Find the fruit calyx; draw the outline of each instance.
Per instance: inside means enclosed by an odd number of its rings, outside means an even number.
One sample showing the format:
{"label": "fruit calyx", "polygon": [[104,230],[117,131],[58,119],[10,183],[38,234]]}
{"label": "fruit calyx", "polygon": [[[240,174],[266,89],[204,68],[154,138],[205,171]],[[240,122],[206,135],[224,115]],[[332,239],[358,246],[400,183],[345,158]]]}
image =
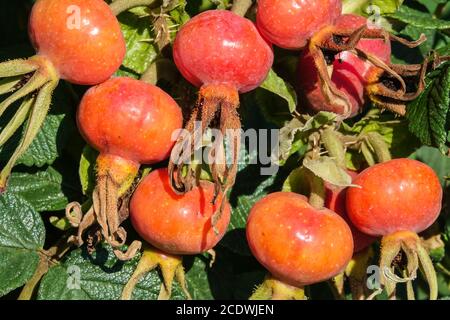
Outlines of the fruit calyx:
{"label": "fruit calyx", "polygon": [[281,281],[276,279],[269,273],[262,284],[256,288],[249,300],[307,300],[307,297],[305,295],[304,287],[296,287],[286,284]]}
{"label": "fruit calyx", "polygon": [[[416,233],[409,231],[399,231],[382,238],[381,246],[380,270],[381,282],[384,286],[389,298],[395,298],[395,289],[397,283],[406,283],[408,300],[415,300],[415,294],[412,286],[412,282],[417,276],[417,270],[420,268],[430,289],[429,300],[437,300],[438,291],[436,273],[431,260],[419,237]],[[402,275],[401,277],[395,274],[395,269],[398,269]]]}
{"label": "fruit calyx", "polygon": [[[345,93],[338,89],[331,79],[330,74],[330,69],[337,54],[347,51],[355,55],[360,59],[369,63],[376,67],[369,77],[367,88],[369,98],[373,101],[382,109],[387,109],[404,116],[405,101],[411,101],[424,90],[424,80],[427,61],[420,65],[396,65],[384,61],[376,56],[357,47],[361,39],[381,39],[385,41],[396,41],[410,48],[415,48],[427,40],[423,33],[418,40],[411,42],[395,36],[383,29],[373,28],[364,25],[354,30],[343,28],[339,26],[329,26],[322,29],[311,38],[309,45],[309,51],[313,58],[319,77],[323,94],[327,104],[341,105],[344,111],[341,116],[346,119],[352,115],[352,105]],[[395,84],[396,88],[387,88],[385,79],[391,79]]]}
{"label": "fruit calyx", "polygon": [[[198,184],[196,172],[197,160],[203,161],[205,159],[192,159],[195,152],[203,147],[203,136],[208,128],[214,128],[218,131],[209,154],[209,165],[215,188],[215,194],[212,202],[214,203],[220,193],[225,195],[234,184],[237,172],[241,135],[241,122],[237,110],[239,106],[239,93],[234,86],[227,84],[209,84],[201,86],[196,104],[182,134],[179,137],[172,151],[168,168],[172,189],[178,194],[183,194],[189,191]],[[228,166],[225,148],[225,139],[230,139],[231,164]],[[219,210],[213,218],[213,226],[220,218],[224,203],[223,199]],[[187,172],[182,171],[186,164]]]}
{"label": "fruit calyx", "polygon": [[133,291],[139,281],[147,274],[151,271],[159,267],[160,269],[163,280],[158,298],[158,300],[169,300],[172,292],[173,279],[177,280],[183,292],[188,300],[192,299],[190,294],[187,289],[184,270],[181,257],[165,253],[156,249],[146,246],[144,249],[138,265],[130,279],[129,279],[122,292],[121,300],[131,300]]}
{"label": "fruit calyx", "polygon": [[120,197],[124,196],[131,187],[139,169],[139,164],[133,161],[125,159],[121,157],[107,154],[100,154],[97,160],[97,184],[92,197],[93,204],[83,217],[80,205],[73,203],[66,208],[66,215],[73,226],[78,228],[77,234],[68,240],[80,246],[84,243],[83,238],[83,233],[89,228],[97,222],[100,228],[100,236],[114,248],[114,252],[118,259],[123,260],[128,260],[134,257],[141,248],[141,241],[134,241],[124,253],[120,249],[125,243],[128,234],[120,224],[129,217],[123,216],[118,211]]}
{"label": "fruit calyx", "polygon": [[49,60],[42,56],[36,55],[26,60],[20,59],[8,61],[0,63],[0,79],[6,78],[6,85],[2,85],[0,91],[0,95],[10,93],[12,94],[0,104],[0,116],[16,101],[23,99],[22,103],[8,124],[2,130],[0,134],[0,146],[4,145],[22,125],[26,122],[24,135],[20,143],[0,173],[0,192],[5,191],[8,179],[15,162],[21,157],[28,148],[39,131],[50,108],[52,94],[59,82],[59,76],[57,70]]}

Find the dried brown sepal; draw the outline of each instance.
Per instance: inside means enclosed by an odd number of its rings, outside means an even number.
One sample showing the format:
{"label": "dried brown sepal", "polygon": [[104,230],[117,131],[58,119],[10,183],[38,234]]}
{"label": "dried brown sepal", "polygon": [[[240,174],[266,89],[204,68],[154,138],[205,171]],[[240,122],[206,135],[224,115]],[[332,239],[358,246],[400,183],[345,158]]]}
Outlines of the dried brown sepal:
{"label": "dried brown sepal", "polygon": [[425,87],[425,78],[429,65],[429,60],[427,57],[422,64],[408,65],[391,65],[391,69],[395,72],[396,75],[401,77],[406,86],[404,91],[402,86],[401,89],[398,84],[397,77],[394,78],[391,74],[381,70],[381,69],[375,71],[369,78],[369,83],[366,88],[368,97],[380,108],[389,110],[394,113],[403,116],[406,114],[406,107],[408,103],[416,99],[423,91]]}
{"label": "dried brown sepal", "polygon": [[[330,71],[331,66],[324,53],[333,54],[333,57],[337,54],[344,51],[351,51],[362,59],[368,61],[376,67],[376,75],[372,75],[372,81],[368,88],[368,94],[371,100],[377,104],[380,108],[390,110],[396,114],[403,115],[406,113],[406,102],[413,100],[423,91],[424,68],[429,64],[426,60],[418,69],[418,65],[407,66],[391,65],[384,62],[380,59],[356,47],[361,39],[382,39],[385,41],[396,41],[410,48],[415,48],[427,40],[423,33],[417,41],[410,41],[403,39],[391,34],[384,29],[370,28],[367,26],[363,26],[355,30],[341,30],[337,27],[331,26],[321,30],[310,41],[309,49],[314,59],[315,64],[318,71],[322,91],[327,103],[332,103],[336,105],[342,105],[344,108],[343,118],[347,118],[350,114],[351,110],[351,106],[350,102],[343,92],[336,87],[331,80]],[[407,80],[411,82],[411,78],[415,79],[416,83],[414,92],[408,91],[408,85]],[[396,83],[394,88],[385,84],[387,78]]]}
{"label": "dried brown sepal", "polygon": [[128,217],[123,211],[119,213],[119,201],[120,197],[126,195],[131,186],[138,172],[139,165],[121,158],[107,155],[100,155],[97,160],[97,185],[93,192],[92,199],[93,205],[83,217],[80,204],[70,203],[66,209],[66,216],[74,227],[78,227],[77,235],[70,238],[70,241],[81,247],[83,243],[83,233],[95,225],[98,225],[100,236],[91,237],[96,234],[97,230],[88,235],[97,242],[102,239],[112,246],[115,254],[118,259],[124,261],[132,259],[138,252],[141,247],[141,241],[134,241],[124,253],[121,248],[126,242],[127,234],[126,230],[119,225]]}
{"label": "dried brown sepal", "polygon": [[[436,300],[438,292],[436,273],[431,260],[418,235],[412,232],[406,231],[402,231],[383,237],[380,262],[380,277],[381,283],[384,287],[390,299],[395,299],[395,292],[397,284],[402,283],[406,283],[408,296],[409,299],[414,299],[414,295],[412,289],[412,282],[416,279],[418,270],[421,270],[425,280],[428,284],[430,289],[429,300]],[[401,276],[396,275],[396,270],[399,270]]]}
{"label": "dried brown sepal", "polygon": [[[215,197],[210,201],[214,204],[219,194],[224,194],[219,209],[212,217],[213,227],[220,218],[226,201],[225,196],[229,189],[234,185],[237,172],[241,135],[241,122],[237,110],[239,106],[239,95],[235,88],[228,85],[205,85],[200,89],[197,101],[183,132],[178,139],[172,151],[168,169],[172,189],[178,194],[184,194],[198,184],[198,175],[195,170],[197,163],[194,154],[203,147],[203,137],[208,127],[218,129],[219,135],[215,135],[215,140],[209,155],[208,163],[215,186]],[[232,161],[229,166],[226,161],[225,143],[227,138],[231,143]]]}

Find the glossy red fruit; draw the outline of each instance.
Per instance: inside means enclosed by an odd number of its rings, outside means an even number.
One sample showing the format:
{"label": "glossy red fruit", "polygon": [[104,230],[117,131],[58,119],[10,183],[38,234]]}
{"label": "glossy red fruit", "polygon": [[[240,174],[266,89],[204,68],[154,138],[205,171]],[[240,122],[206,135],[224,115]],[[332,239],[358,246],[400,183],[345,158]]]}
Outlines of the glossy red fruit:
{"label": "glossy red fruit", "polygon": [[418,161],[409,159],[397,159],[378,164],[364,170],[353,182],[362,188],[351,188],[347,191],[346,206],[349,217],[355,226],[364,233],[375,236],[383,236],[402,231],[410,231],[418,233],[429,227],[437,218],[440,212],[443,192],[438,177],[430,167]]}
{"label": "glossy red fruit", "polygon": [[130,78],[120,77],[113,78],[102,84],[88,90],[80,103],[77,116],[78,126],[82,134],[88,143],[103,154],[110,154],[142,164],[150,164],[166,159],[169,155],[171,149],[175,142],[172,138],[172,134],[182,126],[182,115],[181,110],[175,101],[166,93],[158,87]]}
{"label": "glossy red fruit", "polygon": [[38,54],[48,58],[56,68],[61,78],[76,84],[91,85],[100,83],[108,79],[120,67],[126,51],[125,41],[122,35],[119,23],[107,4],[102,0],[38,0],[33,7],[29,24],[29,34]]}
{"label": "glossy red fruit", "polygon": [[[353,53],[348,51],[344,51],[333,57],[331,73],[331,80],[337,88],[343,92],[349,100],[351,105],[350,117],[357,115],[361,110],[366,102],[365,93],[365,88],[374,71],[378,69],[372,63],[362,60]],[[298,66],[299,78],[299,89],[307,102],[308,108],[315,112],[328,111],[343,115],[346,112],[343,106],[332,101],[327,101],[323,93],[321,86],[321,81],[311,52],[308,49],[303,52]],[[380,39],[363,39],[358,42],[357,48],[362,50],[377,57],[385,63],[390,63],[391,47],[390,43]],[[366,18],[354,15],[343,15],[336,20],[335,25],[336,30],[340,30],[346,32],[350,32],[356,30],[368,22]]]}
{"label": "glossy red fruit", "polygon": [[[346,197],[348,188],[337,188],[326,184],[326,193],[325,206],[332,211],[338,214],[346,221],[350,228],[352,233],[354,245],[354,253],[358,252],[366,248],[372,244],[376,239],[376,238],[363,233],[356,228],[352,223],[348,216],[346,208]],[[359,174],[353,171],[347,171],[353,179]]]}
{"label": "glossy red fruit", "polygon": [[211,218],[218,208],[222,198],[220,197],[214,206],[210,200],[214,194],[214,184],[207,181],[201,181],[200,185],[183,195],[178,195],[173,192],[169,184],[169,178],[167,169],[159,169],[149,174],[139,185],[133,195],[130,205],[130,215],[133,226],[143,239],[160,250],[172,254],[198,254],[213,248],[220,240],[226,232],[230,219],[230,205],[226,203],[221,217],[216,226],[218,233],[216,236],[211,223]]}
{"label": "glossy red fruit", "polygon": [[301,49],[305,47],[311,36],[325,26],[332,25],[336,19],[341,14],[342,8],[341,0],[258,0],[257,17],[257,25],[259,30],[264,36],[264,37],[277,46],[288,49]]}
{"label": "glossy red fruit", "polygon": [[299,287],[329,279],[342,271],[350,260],[353,254],[353,244],[352,235],[349,227],[341,217],[328,209],[319,210],[312,207],[304,196],[295,193],[285,192],[277,192],[267,196],[255,204],[250,213],[247,224],[247,238],[250,248],[256,259],[278,279],[288,284]]}
{"label": "glossy red fruit", "polygon": [[181,28],[175,40],[173,50],[174,60],[178,68],[185,78],[197,87],[207,84],[228,84],[235,88],[241,93],[253,90],[263,82],[272,65],[273,59],[273,53],[271,48],[261,36],[251,21],[226,10],[210,10],[202,13],[194,17]]}

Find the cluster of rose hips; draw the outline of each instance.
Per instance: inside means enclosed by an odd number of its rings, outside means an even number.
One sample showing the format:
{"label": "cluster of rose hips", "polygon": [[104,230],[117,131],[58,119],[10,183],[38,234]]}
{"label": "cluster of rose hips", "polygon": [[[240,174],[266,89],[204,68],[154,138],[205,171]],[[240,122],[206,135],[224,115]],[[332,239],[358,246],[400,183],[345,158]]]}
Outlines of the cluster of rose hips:
{"label": "cluster of rose hips", "polygon": [[[258,0],[257,27],[249,20],[227,10],[210,10],[195,16],[180,29],[173,44],[174,61],[182,75],[199,89],[197,102],[184,128],[193,136],[196,120],[201,122],[201,135],[209,125],[217,125],[225,139],[232,128],[232,164],[228,166],[215,162],[210,169],[213,182],[199,180],[185,166],[196,148],[186,134],[173,141],[172,133],[183,126],[181,109],[169,95],[155,85],[124,77],[110,78],[121,65],[126,51],[125,42],[113,10],[103,0],[38,0],[32,8],[29,33],[38,55],[26,60],[8,61],[0,64],[0,77],[7,77],[9,86],[2,86],[2,93],[12,93],[0,106],[0,114],[19,98],[23,101],[16,114],[0,135],[3,144],[26,120],[26,129],[22,142],[0,175],[0,186],[4,188],[14,163],[28,147],[38,131],[50,106],[52,92],[61,79],[77,84],[94,85],[83,97],[77,112],[78,126],[86,141],[100,153],[97,159],[97,185],[92,196],[92,206],[84,215],[78,205],[70,204],[67,217],[79,232],[70,239],[82,246],[85,231],[93,229],[112,246],[117,257],[124,260],[130,259],[142,248],[139,241],[133,242],[125,253],[121,250],[126,240],[126,230],[120,226],[126,217],[118,210],[120,199],[133,191],[129,207],[132,224],[141,237],[157,250],[145,247],[141,264],[122,296],[129,299],[134,285],[142,273],[160,265],[166,284],[159,297],[169,298],[172,278],[177,277],[184,287],[184,276],[178,255],[197,254],[210,250],[220,241],[228,227],[231,211],[225,195],[235,182],[240,139],[239,95],[257,88],[264,80],[272,65],[274,57],[270,43],[289,49],[304,49],[299,63],[300,87],[311,110],[326,110],[348,117],[359,113],[367,96],[382,104],[382,96],[391,98],[382,106],[397,111],[402,104],[417,93],[406,91],[402,68],[390,64],[390,39],[381,29],[367,30],[365,18],[341,15],[342,5],[340,0],[294,1]],[[426,271],[429,282],[433,282],[432,267],[416,233],[422,231],[435,221],[440,211],[442,192],[438,179],[430,168],[413,160],[397,159],[373,166],[360,173],[353,182],[360,187],[345,191],[329,188],[328,209],[312,206],[306,197],[295,193],[281,192],[267,196],[253,207],[248,220],[247,237],[253,255],[271,272],[272,297],[286,297],[275,293],[276,284],[298,288],[331,278],[343,271],[356,251],[362,250],[383,235],[382,266],[390,270],[392,261],[401,249],[408,255],[410,273],[416,272],[419,262]],[[169,168],[152,171],[132,190],[141,165],[158,163],[170,157]],[[67,8],[74,5],[81,9],[82,18],[79,27],[67,28]],[[397,81],[398,87],[387,92],[380,81],[384,77]],[[419,75],[424,70],[419,65],[407,68],[408,75]],[[226,141],[222,141],[216,155],[224,157]],[[186,147],[190,150],[180,163],[177,158]],[[123,0],[113,2],[114,8],[120,8]]]}

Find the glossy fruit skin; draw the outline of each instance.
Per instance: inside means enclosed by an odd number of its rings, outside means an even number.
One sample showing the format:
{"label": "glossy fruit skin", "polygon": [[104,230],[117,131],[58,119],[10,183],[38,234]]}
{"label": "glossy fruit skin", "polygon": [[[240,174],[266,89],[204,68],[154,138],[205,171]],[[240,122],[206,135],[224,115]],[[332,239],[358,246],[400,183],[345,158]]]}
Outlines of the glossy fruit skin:
{"label": "glossy fruit skin", "polygon": [[331,278],[343,270],[353,255],[353,242],[350,228],[340,216],[327,209],[318,210],[312,207],[304,196],[289,192],[278,192],[269,195],[257,202],[251,210],[247,224],[247,238],[251,251],[256,258],[270,273],[283,282],[298,287],[322,281]]}
{"label": "glossy fruit skin", "polygon": [[[353,238],[354,246],[354,253],[361,251],[371,245],[377,239],[373,237],[359,231],[352,223],[348,216],[346,208],[346,197],[348,188],[337,188],[330,185],[326,184],[326,190],[325,207],[338,214],[344,219],[349,226],[351,230]],[[347,171],[353,179],[359,174],[353,171]]]}
{"label": "glossy fruit skin", "polygon": [[118,156],[142,164],[152,164],[166,159],[169,155],[175,141],[171,135],[182,126],[182,115],[180,107],[169,95],[157,87],[131,78],[120,77],[111,79],[97,86],[90,88],[85,94],[80,104],[77,115],[77,122],[81,133],[89,144],[102,153]]}
{"label": "glossy fruit skin", "polygon": [[[365,94],[365,88],[375,68],[371,63],[364,61],[349,51],[345,51],[336,55],[332,67],[331,79],[338,89],[342,91],[347,97],[351,104],[351,108],[350,117],[356,116],[362,109],[366,101]],[[314,112],[325,111],[333,112],[339,114],[344,114],[345,111],[342,105],[327,102],[322,92],[317,69],[314,63],[314,59],[308,48],[302,53],[298,67],[299,81],[299,89],[307,103],[308,108]],[[356,47],[376,56],[386,63],[390,63],[391,49],[390,42],[385,42],[379,39],[361,39]],[[336,20],[335,26],[338,30],[347,31],[354,31],[368,22],[366,18],[354,15],[343,15]]]}
{"label": "glossy fruit skin", "polygon": [[402,231],[410,231],[418,233],[429,227],[437,218],[440,212],[443,192],[438,177],[430,167],[418,161],[409,159],[397,159],[378,164],[366,169],[355,178],[354,183],[362,188],[351,188],[347,191],[346,206],[349,217],[355,226],[364,233],[375,236],[383,236]]}
{"label": "glossy fruit skin", "polygon": [[197,15],[185,24],[178,33],[174,42],[173,51],[174,60],[178,68],[184,77],[195,86],[200,87],[205,84],[229,84],[242,93],[253,90],[263,82],[273,63],[273,53],[271,47],[261,36],[251,21],[226,10],[210,10]]}
{"label": "glossy fruit skin", "polygon": [[342,4],[341,0],[316,0],[312,1],[296,0],[258,0],[257,17],[257,26],[262,35],[272,43],[280,47],[288,49],[303,49],[312,35],[324,27],[333,24],[336,18],[340,16],[342,9]]}
{"label": "glossy fruit skin", "polygon": [[49,59],[58,71],[61,78],[75,84],[94,85],[103,82],[112,76],[121,65],[126,51],[125,41],[121,32],[119,23],[107,4],[102,0],[38,0],[32,8],[29,24],[29,34],[32,42],[39,55],[44,56]]}
{"label": "glossy fruit skin", "polygon": [[220,204],[221,196],[213,206],[211,202],[214,194],[214,184],[208,181],[201,181],[199,186],[183,195],[176,195],[170,187],[167,169],[159,169],[152,172],[141,182],[133,195],[130,204],[130,218],[135,229],[143,239],[160,250],[172,254],[199,254],[212,248],[219,242],[226,232],[230,220],[231,208],[227,201],[224,208],[223,214],[216,226],[219,234],[215,234],[211,224],[211,218]]}

